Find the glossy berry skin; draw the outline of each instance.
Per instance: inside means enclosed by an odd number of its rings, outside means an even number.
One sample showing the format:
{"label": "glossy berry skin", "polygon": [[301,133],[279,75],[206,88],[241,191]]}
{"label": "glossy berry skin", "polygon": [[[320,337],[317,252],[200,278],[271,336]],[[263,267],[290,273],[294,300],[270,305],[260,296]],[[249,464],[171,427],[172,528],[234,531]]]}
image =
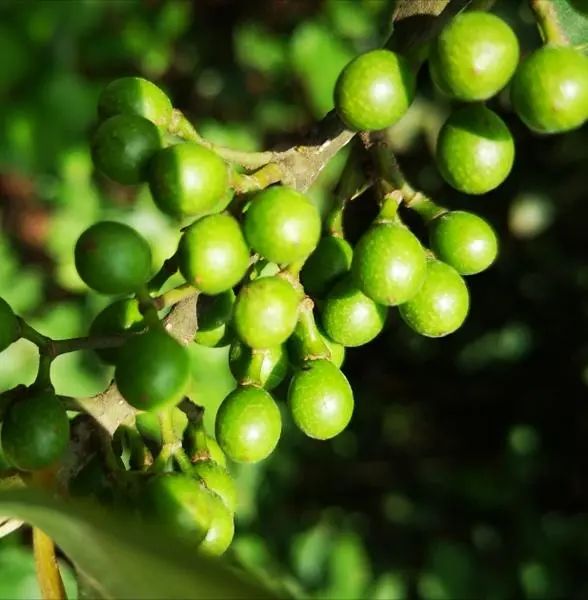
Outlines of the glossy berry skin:
{"label": "glossy berry skin", "polygon": [[371,227],[360,239],[355,248],[352,266],[352,273],[356,284],[366,295],[379,304],[390,306],[394,306],[406,301],[416,293],[422,284],[426,268],[426,260],[425,253],[418,239],[408,228],[393,223],[383,223]]}
{"label": "glossy berry skin", "polygon": [[211,502],[211,521],[205,537],[198,549],[199,553],[205,556],[220,556],[227,550],[231,543],[234,535],[234,517],[232,512],[218,498],[213,498]]}
{"label": "glossy berry skin", "polygon": [[223,214],[205,216],[198,220],[185,231],[180,241],[178,249],[178,260],[180,271],[186,280],[204,293],[211,295],[219,294],[228,290],[234,286],[243,278],[248,267],[250,258],[249,249],[242,234],[240,226],[236,219],[231,216]]}
{"label": "glossy berry skin", "polygon": [[302,194],[291,188],[280,185],[276,185],[255,194],[245,214],[244,231],[247,241],[252,248],[267,260],[280,264],[287,264],[306,258],[315,248],[320,237],[321,221],[318,210],[311,201]]}
{"label": "glossy berry skin", "polygon": [[50,466],[62,457],[66,450],[69,442],[69,422],[66,411],[62,404],[54,394],[49,392],[35,392],[31,390],[29,396],[16,400],[8,409],[4,417],[0,438],[4,454],[11,464],[21,470],[32,471]]}
{"label": "glossy berry skin", "polygon": [[331,236],[326,236],[321,239],[316,248],[305,263],[300,273],[301,281],[306,292],[317,299],[326,295],[335,282],[342,276],[350,270],[353,254],[353,250],[350,244],[343,238]]}
{"label": "glossy berry skin", "polygon": [[161,149],[162,145],[161,135],[156,125],[142,117],[130,114],[121,114],[110,117],[99,126],[94,135],[92,146],[92,155],[95,166],[105,175],[114,181],[127,185],[133,185],[145,181],[149,164],[155,153]]}
{"label": "glossy berry skin", "polygon": [[515,152],[513,138],[507,126],[498,115],[482,105],[473,105],[457,110],[451,115],[443,126],[438,137],[436,157],[439,170],[444,179],[454,188],[464,193],[474,195],[484,194],[496,188],[506,179],[513,165]]}
{"label": "glossy berry skin", "polygon": [[548,45],[536,50],[521,64],[512,82],[511,97],[514,108],[521,119],[530,129],[540,133],[557,133],[569,131],[582,125],[588,118],[588,58],[579,51],[569,47]]}
{"label": "glossy berry skin", "polygon": [[[299,324],[292,335],[288,340],[287,344],[288,354],[291,362],[294,366],[298,367],[302,366],[308,357],[304,356],[302,334]],[[345,356],[345,346],[331,339],[318,328],[318,332],[327,348],[330,354],[329,359],[336,367],[340,368],[344,362]]]}
{"label": "glossy berry skin", "polygon": [[261,388],[250,386],[239,386],[225,398],[221,404],[216,417],[215,430],[215,437],[221,448],[228,458],[236,462],[253,463],[263,460],[273,452],[279,440],[281,432],[281,415],[277,405],[269,393]]}
{"label": "glossy berry skin", "polygon": [[233,322],[234,329],[241,340],[251,348],[260,349],[275,347],[285,342],[294,330],[297,320],[299,303],[301,299],[300,293],[289,283],[280,276],[258,278],[242,287],[237,297],[235,304]]}
{"label": "glossy berry skin", "polygon": [[228,471],[225,468],[210,460],[196,462],[192,472],[208,490],[218,495],[227,508],[232,512],[235,512],[237,501],[237,493],[235,483]]}
{"label": "glossy berry skin", "polygon": [[2,298],[0,298],[0,352],[4,350],[20,337],[20,327],[19,322],[8,303]]}
{"label": "glossy berry skin", "polygon": [[321,313],[321,320],[323,328],[328,337],[340,344],[347,347],[354,347],[363,345],[374,339],[383,329],[387,314],[387,307],[376,303],[357,288],[352,278],[348,276],[335,285],[326,298]]}
{"label": "glossy berry skin", "polygon": [[[137,332],[142,330],[144,326],[143,316],[140,311],[138,301],[132,298],[127,298],[116,301],[105,308],[96,316],[91,325],[89,332],[90,336],[104,336],[122,334],[128,331]],[[104,348],[94,350],[105,363],[114,364],[117,362],[119,348]]]}
{"label": "glossy berry skin", "polygon": [[190,381],[190,362],[188,353],[180,343],[163,331],[159,330],[151,330],[145,333],[132,337],[121,347],[115,373],[115,381],[121,394],[130,405],[141,410],[157,410],[177,404],[185,395]]}
{"label": "glossy berry skin", "polygon": [[315,439],[324,440],[334,437],[343,431],[349,423],[353,412],[354,404],[352,389],[343,373],[331,362],[323,359],[307,361],[293,376],[288,390],[288,402],[293,419],[296,425],[308,436]]}
{"label": "glossy berry skin", "polygon": [[230,344],[234,337],[228,325],[223,324],[216,328],[207,330],[198,330],[193,340],[199,345],[211,348],[224,347]]}
{"label": "glossy berry skin", "polygon": [[519,45],[515,34],[506,22],[491,13],[480,11],[471,11],[459,14],[448,23],[432,45],[429,56],[429,68],[432,79],[443,92],[455,99],[469,102],[485,100],[495,95],[508,83],[515,71],[519,58]]}
{"label": "glossy berry skin", "polygon": [[283,345],[276,346],[261,350],[253,350],[238,340],[234,340],[231,346],[229,354],[229,367],[234,378],[240,383],[254,383],[261,386],[267,390],[272,390],[282,382],[288,371],[288,355]]}
{"label": "glossy berry skin", "polygon": [[355,58],[344,68],[337,81],[334,95],[335,107],[340,118],[348,128],[359,131],[370,131],[383,129],[394,124],[405,114],[414,98],[415,92],[415,76],[409,64],[403,57],[388,50],[379,49],[364,53]]}
{"label": "glossy berry skin", "polygon": [[182,143],[167,148],[158,153],[153,161],[149,178],[150,189],[155,203],[162,212],[178,218],[189,216],[201,216],[212,211],[227,194],[228,184],[228,170],[223,160],[213,151],[194,143]]}
{"label": "glossy berry skin", "polygon": [[459,328],[464,322],[469,310],[469,294],[468,289],[464,281],[454,268],[440,261],[429,260],[426,279],[421,289],[414,298],[399,307],[400,314],[404,321],[415,331],[421,335],[428,337],[440,337],[450,334]]}
{"label": "glossy berry skin", "polygon": [[130,114],[143,117],[160,127],[165,128],[171,120],[173,107],[169,97],[157,86],[148,80],[138,77],[123,77],[112,81],[102,90],[98,102],[98,112],[101,120],[119,114]]}
{"label": "glossy berry skin", "polygon": [[429,235],[430,245],[437,258],[453,267],[462,275],[471,275],[482,272],[490,266],[496,258],[498,251],[498,243],[496,234],[491,226],[483,219],[472,213],[464,211],[450,211],[439,216],[429,223]]}
{"label": "glossy berry skin", "polygon": [[198,330],[208,331],[219,327],[225,324],[231,319],[235,300],[235,292],[231,289],[216,295],[210,296],[202,294],[198,297],[197,310],[197,314]]}
{"label": "glossy berry skin", "polygon": [[105,294],[127,294],[135,292],[149,280],[151,273],[151,264],[152,260],[150,246],[142,236],[129,226],[116,222],[104,221],[95,224],[82,233],[76,244],[74,254],[77,271],[83,281],[91,288],[98,292]]}

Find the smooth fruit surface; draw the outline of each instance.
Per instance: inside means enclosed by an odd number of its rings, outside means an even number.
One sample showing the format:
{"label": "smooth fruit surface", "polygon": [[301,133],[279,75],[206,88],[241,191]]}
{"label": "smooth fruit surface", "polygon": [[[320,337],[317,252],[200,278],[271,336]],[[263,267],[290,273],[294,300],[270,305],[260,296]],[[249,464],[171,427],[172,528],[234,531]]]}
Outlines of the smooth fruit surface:
{"label": "smooth fruit surface", "polygon": [[223,347],[229,345],[234,338],[229,328],[225,323],[216,328],[205,330],[198,330],[193,340],[199,345],[211,348]]}
{"label": "smooth fruit surface", "polygon": [[9,304],[2,298],[0,298],[0,352],[4,350],[20,337],[20,326],[18,320]]}
{"label": "smooth fruit surface", "polygon": [[390,306],[395,306],[410,299],[418,290],[422,284],[426,268],[425,253],[418,239],[407,227],[386,223],[373,226],[361,237],[355,248],[352,266],[352,272],[355,283],[363,293],[379,304]]}
{"label": "smooth fruit surface", "polygon": [[387,314],[387,307],[376,303],[357,288],[352,279],[348,276],[337,284],[328,295],[322,308],[321,315],[321,322],[327,336],[336,342],[347,347],[354,347],[363,345],[374,339],[383,329]]}
{"label": "smooth fruit surface", "polygon": [[441,129],[437,142],[437,164],[443,178],[454,188],[464,193],[475,195],[487,193],[501,184],[509,174],[513,165],[515,152],[513,138],[507,126],[497,114],[481,105],[472,105],[455,111],[448,119]]}
{"label": "smooth fruit surface", "polygon": [[321,239],[316,248],[305,263],[300,273],[301,281],[306,292],[315,297],[322,297],[327,293],[336,281],[350,269],[353,255],[353,250],[350,244],[343,238],[331,236],[326,236]]}
{"label": "smooth fruit surface", "polygon": [[294,330],[297,321],[300,298],[299,292],[294,289],[292,285],[282,278],[275,276],[257,279],[242,287],[238,295],[235,303],[233,323],[236,333],[244,343],[252,348],[270,348],[284,343]]}
{"label": "smooth fruit surface", "polygon": [[367,52],[357,57],[346,66],[338,78],[335,89],[335,106],[341,120],[351,129],[362,131],[380,130],[390,126],[400,119],[407,111],[414,98],[415,90],[415,76],[408,63],[403,57],[388,50],[380,49]]}
{"label": "smooth fruit surface", "polygon": [[112,81],[102,90],[98,102],[98,113],[102,119],[119,114],[131,114],[143,117],[160,127],[166,127],[172,116],[172,103],[166,94],[155,84],[145,79],[138,77],[123,77]]}
{"label": "smooth fruit surface", "polygon": [[[304,355],[303,336],[299,323],[294,332],[287,342],[288,355],[292,364],[299,367],[308,359]],[[332,340],[319,329],[318,332],[327,348],[330,354],[329,359],[336,367],[340,368],[344,361],[345,355],[345,346]]]}
{"label": "smooth fruit surface", "polygon": [[232,315],[235,298],[235,293],[231,289],[219,294],[211,296],[203,294],[199,295],[197,305],[197,319],[199,331],[206,331],[215,329],[227,323],[230,319]]}
{"label": "smooth fruit surface", "polygon": [[237,339],[231,345],[229,356],[229,367],[234,378],[240,383],[254,382],[268,390],[272,390],[282,382],[288,371],[288,355],[283,345],[263,349],[253,350]]}
{"label": "smooth fruit surface", "polygon": [[474,101],[485,100],[493,96],[505,86],[514,74],[519,58],[519,45],[515,34],[507,23],[491,13],[478,11],[460,13],[447,24],[432,46],[429,56],[429,65],[431,77],[442,91],[456,99],[464,101]]}
{"label": "smooth fruit surface", "polygon": [[1,440],[2,448],[7,459],[16,467],[23,470],[37,470],[51,465],[63,455],[69,443],[69,422],[65,408],[55,395],[51,393],[36,393],[31,391],[31,395],[15,401],[8,409],[4,417],[1,433]]}
{"label": "smooth fruit surface", "polygon": [[341,433],[350,422],[354,406],[353,393],[348,381],[341,371],[331,361],[320,359],[308,361],[293,375],[288,392],[288,401],[294,422],[306,435],[313,438],[323,440],[329,439]]}
{"label": "smooth fruit surface", "polygon": [[251,386],[240,386],[226,397],[221,404],[216,417],[215,430],[215,436],[221,448],[230,459],[238,462],[253,463],[265,459],[275,448],[279,440],[281,432],[281,415],[277,405],[269,393],[263,389]]}
{"label": "smooth fruit surface", "polygon": [[570,47],[556,46],[545,46],[533,52],[521,65],[512,81],[511,98],[515,110],[523,122],[531,129],[540,133],[556,133],[568,131],[581,126],[588,118],[588,58],[580,52]]}
{"label": "smooth fruit surface", "polygon": [[251,247],[269,261],[279,264],[287,264],[307,257],[314,250],[320,237],[321,221],[319,211],[310,200],[295,190],[286,186],[276,185],[255,194],[245,214],[244,231],[247,241]]}
{"label": "smooth fruit surface", "polygon": [[190,379],[190,364],[188,352],[180,343],[163,331],[151,330],[146,333],[131,337],[121,348],[115,372],[115,381],[121,394],[129,404],[141,410],[154,410],[177,404],[183,397],[188,387]]}
{"label": "smooth fruit surface", "polygon": [[431,247],[437,258],[453,267],[462,275],[473,275],[486,269],[495,261],[498,251],[498,243],[496,234],[491,226],[483,219],[475,214],[464,211],[451,211],[443,214],[433,220],[429,225],[429,238]]}
{"label": "smooth fruit surface", "polygon": [[194,143],[182,143],[167,148],[158,153],[153,161],[149,178],[150,189],[155,203],[161,211],[174,217],[200,216],[209,212],[226,196],[228,185],[228,172],[224,161],[213,151]]}
{"label": "smooth fruit surface", "polygon": [[231,216],[223,214],[207,216],[197,221],[184,232],[178,248],[178,259],[180,271],[187,281],[206,294],[215,295],[226,291],[236,285],[243,277],[249,265],[249,249],[242,234],[240,226],[236,219]]}
{"label": "smooth fruit surface", "polygon": [[83,281],[91,288],[101,293],[108,294],[128,294],[134,292],[149,280],[151,272],[151,252],[150,247],[146,240],[131,227],[117,222],[104,221],[95,224],[82,233],[76,244],[74,254],[77,271]]}
{"label": "smooth fruit surface", "polygon": [[227,470],[223,467],[211,460],[197,461],[193,468],[193,474],[200,479],[204,486],[210,491],[218,495],[227,508],[234,513],[237,503],[237,495],[236,486],[234,481]]}
{"label": "smooth fruit surface", "polygon": [[199,547],[199,552],[207,556],[220,556],[227,550],[231,543],[234,535],[234,520],[233,513],[222,502],[214,497],[211,502],[211,519],[209,527],[205,537]]}
{"label": "smooth fruit surface", "polygon": [[92,144],[92,156],[96,167],[109,178],[121,184],[131,185],[140,183],[146,179],[148,166],[155,153],[162,148],[161,136],[157,126],[150,121],[140,116],[129,114],[121,114],[110,117],[99,126],[95,133]]}
{"label": "smooth fruit surface", "polygon": [[469,294],[468,289],[464,281],[454,268],[440,261],[432,260],[428,263],[426,279],[421,289],[413,299],[399,307],[400,314],[404,321],[414,330],[421,335],[429,337],[440,337],[450,334],[459,328],[464,322],[469,310]]}

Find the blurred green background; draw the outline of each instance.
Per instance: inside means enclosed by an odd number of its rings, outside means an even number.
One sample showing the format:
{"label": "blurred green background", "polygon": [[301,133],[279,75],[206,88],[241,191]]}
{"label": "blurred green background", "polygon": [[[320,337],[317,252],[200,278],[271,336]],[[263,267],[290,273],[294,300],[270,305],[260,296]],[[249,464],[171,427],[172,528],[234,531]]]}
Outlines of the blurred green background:
{"label": "blurred green background", "polygon": [[[277,452],[263,464],[234,469],[240,492],[236,537],[230,556],[254,571],[283,580],[294,591],[322,598],[424,599],[581,598],[588,596],[588,411],[586,401],[588,378],[588,273],[587,250],[588,130],[546,139],[531,135],[512,114],[506,93],[491,102],[516,135],[518,161],[506,184],[484,198],[463,198],[443,185],[432,160],[435,135],[451,107],[436,95],[423,68],[418,101],[393,132],[392,141],[411,180],[443,204],[478,211],[497,227],[503,244],[500,259],[489,273],[470,279],[473,309],[464,329],[447,339],[429,340],[410,333],[393,315],[385,334],[367,347],[349,352],[345,368],[356,393],[357,409],[350,429],[330,443],[305,439],[284,416],[285,432]],[[311,125],[332,107],[332,86],[342,67],[354,54],[381,44],[389,28],[389,0],[329,0],[67,1],[1,2],[0,6],[0,295],[44,333],[56,337],[81,336],[107,299],[86,292],[73,267],[73,246],[81,230],[104,216],[132,224],[153,243],[155,267],[175,249],[178,232],[155,208],[146,189],[117,187],[94,172],[88,150],[98,92],[110,80],[121,75],[143,75],[164,88],[206,138],[241,149],[253,150],[298,142]],[[209,349],[193,345],[194,400],[205,406],[209,430],[220,401],[234,384],[226,364],[227,348]],[[37,597],[28,532],[19,531],[0,541],[0,599]],[[58,392],[81,397],[102,391],[111,376],[89,352],[60,357],[53,369]],[[23,340],[0,355],[0,390],[33,380],[36,369],[35,347]],[[516,28],[524,52],[541,43],[525,1],[499,0],[495,9]],[[353,242],[375,211],[368,193],[352,204],[346,228]],[[343,158],[335,159],[310,193],[320,206],[328,206]]]}

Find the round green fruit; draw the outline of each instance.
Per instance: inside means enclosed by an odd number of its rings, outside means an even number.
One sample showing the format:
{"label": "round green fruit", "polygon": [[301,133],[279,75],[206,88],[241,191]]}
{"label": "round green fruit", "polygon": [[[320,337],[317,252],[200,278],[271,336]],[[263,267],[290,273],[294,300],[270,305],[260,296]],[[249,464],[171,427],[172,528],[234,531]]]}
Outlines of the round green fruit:
{"label": "round green fruit", "polygon": [[436,158],[438,167],[442,176],[452,187],[466,194],[478,195],[487,193],[500,185],[509,174],[513,166],[515,151],[513,139],[508,127],[498,115],[482,105],[472,105],[455,111],[448,119],[441,129],[437,142]]}
{"label": "round green fruit", "polygon": [[321,320],[323,328],[328,337],[340,344],[347,347],[354,347],[363,345],[374,339],[383,329],[387,314],[387,307],[378,304],[357,288],[350,275],[335,285],[326,298],[321,313]]}
{"label": "round green fruit", "polygon": [[281,432],[281,415],[277,405],[269,393],[261,388],[250,386],[240,386],[224,399],[220,406],[216,417],[215,430],[216,439],[224,453],[233,461],[247,463],[255,463],[268,457],[274,450],[279,440]]}
{"label": "round green fruit", "polygon": [[523,122],[531,129],[540,133],[557,133],[569,131],[582,125],[588,117],[588,57],[571,47],[549,45],[536,50],[522,63],[514,77],[511,88],[511,98],[515,110]]}
{"label": "round green fruit", "polygon": [[[142,314],[139,309],[139,304],[137,300],[133,298],[129,298],[116,301],[105,308],[95,317],[90,327],[89,333],[91,337],[100,336],[105,336],[122,334],[126,332],[137,332],[142,330],[145,326]],[[119,348],[104,348],[94,350],[105,363],[114,364],[118,361]]]}
{"label": "round green fruit", "polygon": [[490,266],[497,257],[498,249],[498,243],[496,234],[491,226],[483,219],[473,213],[462,211],[450,211],[439,216],[429,223],[429,238],[431,247],[437,258],[453,267],[462,275],[471,275],[482,272]]}
{"label": "round green fruit", "polygon": [[156,410],[175,405],[184,397],[190,381],[190,361],[188,352],[181,344],[165,332],[160,330],[152,330],[132,337],[121,347],[115,373],[115,381],[121,394],[129,404],[140,410]]}
{"label": "round green fruit", "polygon": [[356,284],[362,292],[380,305],[395,306],[408,300],[416,293],[422,284],[426,269],[426,256],[421,244],[414,234],[407,228],[398,224],[382,223],[371,227],[361,238],[355,248],[352,266],[352,273]]}
{"label": "round green fruit", "polygon": [[235,300],[235,295],[234,290],[230,289],[217,295],[210,296],[203,294],[199,295],[197,305],[197,321],[199,331],[210,331],[224,325],[231,319]]}
{"label": "round green fruit", "polygon": [[206,556],[220,556],[227,550],[231,543],[234,535],[234,517],[232,512],[219,500],[213,499],[211,503],[211,521],[206,535],[199,547],[199,552]]}
{"label": "round green fruit", "polygon": [[69,421],[64,406],[54,394],[49,392],[44,393],[31,391],[31,395],[17,400],[9,406],[4,417],[0,436],[3,452],[10,463],[19,469],[29,471],[37,470],[50,466],[62,457],[66,450],[69,442]]}
{"label": "round green fruit", "polygon": [[404,321],[416,332],[427,337],[440,337],[450,334],[459,328],[467,317],[469,306],[469,294],[468,289],[464,281],[454,268],[440,261],[432,260],[428,264],[425,281],[421,289],[414,298],[399,307],[400,314]]}
{"label": "round green fruit", "polygon": [[240,226],[236,219],[231,216],[223,214],[210,215],[198,220],[185,231],[180,241],[178,252],[178,259],[180,271],[186,280],[204,293],[211,295],[219,294],[228,290],[237,284],[244,276],[249,266],[249,249],[242,234]]}
{"label": "round green fruit", "polygon": [[344,124],[351,129],[361,131],[381,130],[394,124],[405,114],[414,98],[415,92],[415,76],[408,62],[403,57],[388,50],[380,49],[364,53],[351,61],[344,69],[337,80],[334,96],[336,110]]}
{"label": "round green fruit", "polygon": [[149,178],[150,189],[155,203],[161,211],[174,217],[201,216],[208,213],[226,197],[228,186],[228,170],[223,160],[213,151],[194,143],[182,143],[167,148],[157,153],[153,161]]}
{"label": "round green fruit", "polygon": [[326,236],[321,239],[316,248],[305,263],[300,274],[302,283],[306,292],[316,298],[323,297],[340,277],[349,271],[351,267],[353,252],[351,245],[343,238],[331,236]]}
{"label": "round green fruit", "polygon": [[233,325],[237,334],[244,343],[251,348],[260,349],[275,347],[283,343],[293,332],[297,322],[299,305],[301,298],[300,293],[282,277],[274,276],[257,279],[243,286],[237,296],[234,310]]}
{"label": "round green fruit", "polygon": [[196,462],[192,472],[194,476],[198,477],[203,485],[210,491],[218,495],[227,508],[232,512],[235,512],[237,501],[237,492],[235,483],[227,469],[210,460],[205,460]]}
{"label": "round green fruit", "polygon": [[20,325],[18,320],[9,304],[2,298],[0,298],[0,353],[4,350],[20,337]]}
{"label": "round green fruit", "polygon": [[[291,337],[288,339],[287,346],[289,358],[293,365],[299,367],[308,359],[304,355],[303,335],[299,323]],[[345,354],[345,346],[336,342],[328,337],[318,328],[318,332],[327,348],[330,354],[329,359],[336,367],[340,368],[344,362]]]}
{"label": "round green fruit", "polygon": [[112,81],[101,92],[98,102],[98,113],[102,119],[121,114],[129,114],[144,117],[158,126],[164,128],[168,125],[171,119],[173,107],[169,97],[157,86],[148,80],[138,77],[123,77]]}
{"label": "round green fruit", "polygon": [[153,157],[162,147],[162,140],[158,128],[150,121],[140,116],[129,114],[119,114],[109,118],[100,125],[95,133],[92,144],[92,155],[95,166],[104,174],[116,182],[127,185],[137,184],[145,181],[150,162]]}
{"label": "round green fruit", "polygon": [[324,440],[334,437],[343,431],[350,422],[354,407],[354,401],[351,386],[342,372],[331,361],[319,359],[308,361],[301,368],[292,378],[288,392],[288,402],[293,419],[296,425],[308,436],[315,439]]}
{"label": "round green fruit", "polygon": [[83,281],[91,288],[103,294],[127,294],[135,292],[150,279],[152,261],[150,247],[146,240],[131,227],[117,222],[104,221],[95,224],[82,233],[76,244],[74,254],[77,271]]}
{"label": "round green fruit", "polygon": [[262,349],[254,350],[236,339],[231,346],[229,354],[229,367],[235,379],[242,384],[249,383],[260,385],[267,390],[272,390],[282,382],[288,371],[288,356],[283,345]]}
{"label": "round green fruit", "polygon": [[485,100],[493,96],[507,84],[513,75],[518,64],[519,56],[519,45],[516,35],[506,22],[491,13],[480,11],[472,11],[459,14],[447,24],[431,47],[429,58],[429,67],[432,79],[443,92],[456,99],[469,102]]}
{"label": "round green fruit", "polygon": [[195,343],[208,348],[216,348],[228,346],[233,341],[234,337],[228,325],[224,324],[216,328],[205,330],[198,330],[194,338]]}
{"label": "round green fruit", "polygon": [[321,228],[321,219],[318,210],[310,200],[295,190],[286,186],[276,185],[255,194],[245,214],[244,231],[247,241],[252,248],[267,260],[280,264],[287,264],[306,258],[315,248],[319,240]]}

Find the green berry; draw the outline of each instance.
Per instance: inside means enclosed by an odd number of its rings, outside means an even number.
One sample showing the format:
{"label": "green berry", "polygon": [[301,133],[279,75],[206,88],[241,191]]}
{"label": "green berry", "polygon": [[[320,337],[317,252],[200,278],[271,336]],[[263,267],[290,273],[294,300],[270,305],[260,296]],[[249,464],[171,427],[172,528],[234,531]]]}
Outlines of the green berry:
{"label": "green berry", "polygon": [[[89,332],[90,336],[104,336],[122,334],[129,331],[134,332],[140,331],[145,327],[143,317],[139,309],[139,304],[137,300],[132,298],[128,298],[116,301],[105,308],[96,316],[91,325]],[[99,357],[105,362],[109,364],[115,364],[118,359],[119,348],[104,348],[95,350]]]}
{"label": "green berry", "polygon": [[569,131],[582,125],[588,117],[588,57],[571,47],[549,45],[536,50],[521,64],[512,82],[511,93],[512,102],[515,110],[523,122],[531,129],[540,133],[557,133]]}
{"label": "green berry", "polygon": [[336,342],[347,347],[354,347],[363,345],[374,339],[383,329],[387,314],[387,307],[378,304],[358,289],[349,275],[334,286],[326,298],[321,313],[321,322],[327,336]]}
{"label": "green berry", "polygon": [[0,353],[4,350],[20,337],[20,325],[18,319],[7,302],[2,298],[0,298]]}
{"label": "green berry", "polygon": [[190,360],[187,350],[177,341],[162,330],[151,330],[146,333],[131,337],[120,350],[119,357],[115,372],[115,381],[121,394],[130,405],[141,410],[156,410],[175,405],[185,396],[190,380]]}
{"label": "green berry", "polygon": [[260,349],[278,346],[284,342],[293,332],[297,322],[299,303],[301,299],[300,293],[289,283],[280,276],[258,278],[242,287],[237,297],[234,310],[233,325],[237,334],[243,342],[251,348]]}
{"label": "green berry", "polygon": [[234,290],[230,289],[217,295],[210,296],[203,294],[199,295],[197,305],[197,321],[199,331],[209,331],[217,328],[225,324],[231,319],[235,300],[235,295]]}
{"label": "green berry", "polygon": [[385,223],[373,226],[365,233],[356,245],[352,266],[352,273],[356,284],[362,292],[379,304],[393,306],[405,302],[416,293],[422,284],[426,268],[426,256],[420,242],[408,228],[395,224]]}
{"label": "green berry", "polygon": [[442,91],[456,99],[469,102],[485,100],[493,96],[505,86],[514,74],[519,58],[519,45],[515,34],[506,22],[491,13],[479,11],[471,11],[459,14],[448,23],[433,44],[429,56],[429,65],[431,77]]}
{"label": "green berry", "polygon": [[122,114],[110,117],[99,126],[94,136],[92,144],[92,156],[96,167],[104,174],[116,182],[127,185],[137,184],[145,181],[150,162],[153,157],[162,147],[162,141],[160,133],[156,125],[142,117],[130,114]]}
{"label": "green berry", "polygon": [[353,251],[349,243],[343,238],[331,236],[326,236],[321,239],[317,247],[305,263],[300,274],[302,283],[306,292],[316,298],[323,297],[340,277],[350,270],[352,261]]}
{"label": "green berry", "polygon": [[240,226],[236,219],[228,215],[220,214],[207,216],[197,221],[186,230],[181,238],[178,250],[178,259],[180,271],[187,281],[206,294],[212,295],[219,294],[228,290],[237,284],[244,276],[249,264],[250,257],[248,247],[242,234]]}
{"label": "green berry", "polygon": [[104,221],[95,224],[82,233],[75,246],[75,265],[82,280],[91,288],[101,293],[108,294],[127,294],[135,292],[149,280],[151,272],[151,250],[145,239],[129,226],[116,222]]}
{"label": "green berry", "polygon": [[149,178],[150,189],[155,203],[161,211],[174,217],[201,216],[208,213],[226,197],[228,186],[228,170],[223,160],[213,151],[194,143],[182,143],[167,148],[157,153],[153,161]]}
{"label": "green berry", "polygon": [[[309,358],[304,355],[303,331],[299,322],[294,332],[287,342],[288,355],[292,364],[299,367]],[[329,359],[335,366],[339,367],[343,364],[345,356],[345,346],[336,342],[325,335],[321,330],[317,328],[320,336],[330,354]]]}
{"label": "green berry", "polygon": [[261,388],[250,386],[240,386],[228,395],[221,404],[216,417],[215,436],[224,453],[232,460],[237,462],[252,463],[263,460],[273,452],[279,440],[281,432],[281,415],[277,405],[269,393]]}
{"label": "green berry", "polygon": [[416,332],[426,337],[441,337],[456,331],[463,323],[468,313],[469,305],[469,294],[468,289],[464,281],[454,268],[442,262],[435,260],[428,261],[427,274],[423,286],[414,298],[399,307],[400,314],[404,321]]}
{"label": "green berry", "polygon": [[234,535],[234,520],[233,513],[218,499],[214,498],[211,503],[211,521],[206,535],[199,547],[199,552],[206,556],[220,556],[227,550],[231,543]]}
{"label": "green berry", "polygon": [[195,477],[199,478],[202,484],[210,491],[218,495],[227,508],[232,512],[235,512],[237,501],[237,493],[235,483],[227,469],[210,460],[205,460],[196,462],[192,472]]}
{"label": "green berry", "polygon": [[30,471],[44,468],[50,466],[62,457],[66,450],[69,442],[69,422],[65,408],[55,394],[48,392],[36,392],[30,391],[30,395],[16,401],[10,405],[5,414],[0,437],[2,448],[6,457],[10,463],[19,469]]}
{"label": "green berry", "polygon": [[169,97],[157,86],[148,80],[138,77],[123,77],[112,81],[101,92],[98,102],[98,110],[100,117],[104,119],[119,114],[128,114],[142,116],[160,127],[165,128],[171,120],[173,107]]}
{"label": "green berry", "polygon": [[495,261],[498,251],[498,244],[497,237],[492,227],[483,219],[473,213],[462,211],[450,211],[439,216],[429,223],[429,237],[431,247],[437,258],[453,267],[462,275],[472,275],[484,271]]}
{"label": "green berry", "polygon": [[478,195],[487,193],[501,184],[509,174],[513,165],[515,152],[513,138],[507,126],[498,115],[482,105],[472,105],[455,111],[444,124],[438,137],[436,157],[438,167],[444,179],[454,188],[466,194]]}
{"label": "green berry", "polygon": [[294,422],[309,437],[322,440],[330,439],[343,431],[350,422],[354,406],[352,389],[343,373],[330,361],[320,359],[308,361],[301,368],[292,378],[288,391],[288,402]]}
{"label": "green berry", "polygon": [[378,49],[359,55],[346,66],[338,78],[335,89],[335,106],[340,118],[348,128],[360,131],[381,130],[394,124],[405,114],[414,98],[415,92],[415,76],[406,59],[388,50]]}
{"label": "green berry", "polygon": [[261,386],[267,390],[272,390],[282,382],[288,371],[288,356],[283,345],[263,349],[253,350],[238,340],[234,340],[231,346],[229,354],[229,367],[235,379],[240,383],[253,383]]}
{"label": "green berry", "polygon": [[234,338],[230,329],[225,323],[216,328],[207,330],[198,330],[193,340],[199,345],[211,348],[225,347],[225,346],[229,345]]}
{"label": "green berry", "polygon": [[255,194],[245,214],[244,231],[247,241],[252,248],[267,260],[280,264],[287,264],[306,258],[314,250],[320,237],[321,221],[319,211],[310,200],[300,193],[286,186],[276,185]]}

